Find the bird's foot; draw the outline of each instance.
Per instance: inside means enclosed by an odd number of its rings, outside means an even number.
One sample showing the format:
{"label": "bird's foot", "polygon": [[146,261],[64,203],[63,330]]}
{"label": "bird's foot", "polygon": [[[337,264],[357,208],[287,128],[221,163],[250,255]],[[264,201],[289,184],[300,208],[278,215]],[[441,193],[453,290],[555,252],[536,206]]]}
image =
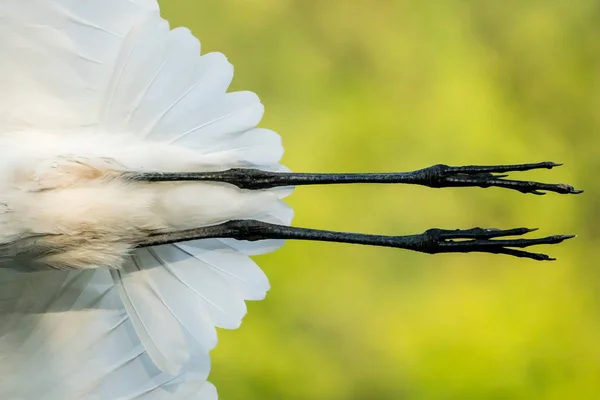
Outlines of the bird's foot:
{"label": "bird's foot", "polygon": [[446,187],[480,187],[484,188],[493,187],[498,187],[510,189],[525,193],[530,193],[538,195],[543,195],[547,192],[553,192],[563,194],[578,194],[584,192],[566,184],[549,184],[531,181],[527,181],[504,179],[508,176],[508,172],[536,170],[534,169],[550,169],[563,165],[551,162],[542,162],[538,163],[509,165],[485,166],[462,166],[456,167],[440,164],[420,170],[415,172],[416,183],[431,187],[439,188]]}
{"label": "bird's foot", "polygon": [[441,253],[474,252],[479,252],[497,254],[504,254],[516,257],[528,258],[541,261],[549,261],[554,259],[545,254],[529,252],[514,248],[525,248],[536,245],[549,244],[558,244],[565,240],[575,237],[575,235],[557,235],[533,239],[509,239],[493,240],[496,238],[510,236],[520,236],[538,229],[520,228],[504,230],[496,229],[472,228],[474,229],[460,230],[429,229],[421,235],[416,236],[414,250],[431,254]]}

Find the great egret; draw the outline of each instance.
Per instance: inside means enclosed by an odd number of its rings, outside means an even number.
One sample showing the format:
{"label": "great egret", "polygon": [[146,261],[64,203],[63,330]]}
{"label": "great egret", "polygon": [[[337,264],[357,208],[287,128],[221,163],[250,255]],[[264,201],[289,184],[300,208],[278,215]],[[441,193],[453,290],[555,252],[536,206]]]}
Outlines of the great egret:
{"label": "great egret", "polygon": [[420,235],[390,237],[290,228],[292,212],[282,201],[294,185],[348,183],[408,183],[434,187],[493,186],[538,194],[544,192],[579,193],[570,186],[507,180],[505,172],[556,167],[554,163],[480,167],[452,167],[440,165],[408,173],[380,174],[293,174],[278,164],[283,150],[277,133],[256,127],[264,110],[257,97],[251,92],[226,93],[234,72],[222,53],[200,54],[199,43],[186,28],[173,29],[160,17],[157,0],[0,0],[0,131],[2,158],[0,181],[0,397],[4,399],[217,399],[216,389],[207,380],[210,367],[209,352],[217,343],[215,327],[237,328],[246,311],[244,300],[261,300],[269,288],[268,280],[248,256],[276,250],[284,239],[307,239],[389,246],[430,253],[478,251],[547,260],[548,256],[516,249],[539,244],[556,244],[571,236],[561,235],[529,240],[493,238],[530,233],[527,228],[509,229],[430,230]]}

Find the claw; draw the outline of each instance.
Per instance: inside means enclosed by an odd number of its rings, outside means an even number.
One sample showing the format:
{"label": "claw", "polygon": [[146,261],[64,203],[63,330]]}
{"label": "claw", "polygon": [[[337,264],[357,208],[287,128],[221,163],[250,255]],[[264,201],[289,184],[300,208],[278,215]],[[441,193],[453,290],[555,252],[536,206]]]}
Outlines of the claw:
{"label": "claw", "polygon": [[522,193],[529,193],[537,195],[543,195],[547,192],[553,192],[563,194],[579,194],[583,192],[582,190],[576,190],[573,186],[566,184],[547,184],[539,182],[506,179],[509,172],[524,171],[543,168],[550,169],[562,165],[562,164],[551,162],[542,162],[540,163],[530,164],[483,166],[464,166],[454,167],[443,165],[436,166],[423,170],[430,174],[426,185],[434,187],[480,187],[484,188],[493,187],[497,187],[510,189],[518,191]]}
{"label": "claw", "polygon": [[548,244],[557,244],[569,239],[576,237],[576,235],[555,235],[541,238],[531,239],[493,239],[508,236],[520,236],[537,230],[537,228],[519,228],[503,230],[493,228],[489,229],[474,228],[467,230],[440,230],[438,229],[430,230],[424,234],[429,235],[430,239],[428,243],[428,247],[424,252],[437,253],[468,252],[481,252],[497,254],[504,254],[518,257],[529,258],[542,261],[549,261],[555,259],[545,254],[523,251],[514,248],[524,248],[537,245]]}

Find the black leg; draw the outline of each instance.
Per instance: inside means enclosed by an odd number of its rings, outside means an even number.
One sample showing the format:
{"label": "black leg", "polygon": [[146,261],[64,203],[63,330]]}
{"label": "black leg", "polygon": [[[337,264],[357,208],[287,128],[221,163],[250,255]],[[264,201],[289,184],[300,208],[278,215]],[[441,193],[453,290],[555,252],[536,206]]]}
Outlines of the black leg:
{"label": "black leg", "polygon": [[211,238],[232,238],[240,240],[253,241],[269,239],[286,239],[323,241],[399,248],[432,254],[440,253],[475,252],[502,254],[539,260],[554,260],[547,255],[513,249],[545,244],[556,244],[575,236],[567,235],[558,235],[535,239],[510,239],[492,240],[496,238],[510,236],[521,236],[536,229],[520,228],[505,230],[476,228],[464,230],[453,230],[431,229],[421,234],[402,236],[389,236],[339,232],[300,228],[278,225],[252,220],[234,220],[218,225],[170,233],[154,234],[138,242],[136,248]]}
{"label": "black leg", "polygon": [[583,192],[565,184],[548,184],[536,182],[505,179],[507,172],[524,171],[538,169],[550,169],[561,165],[550,162],[542,162],[531,164],[505,165],[491,166],[470,166],[454,167],[441,164],[415,171],[394,173],[360,173],[338,174],[271,172],[252,169],[233,169],[216,172],[186,172],[182,173],[138,172],[125,173],[123,177],[130,180],[150,182],[181,181],[203,181],[222,182],[232,184],[240,188],[254,190],[285,186],[329,184],[372,183],[405,184],[415,184],[434,188],[453,187],[498,187],[515,190],[520,192],[541,195],[547,192],[554,192],[562,194],[577,194]]}

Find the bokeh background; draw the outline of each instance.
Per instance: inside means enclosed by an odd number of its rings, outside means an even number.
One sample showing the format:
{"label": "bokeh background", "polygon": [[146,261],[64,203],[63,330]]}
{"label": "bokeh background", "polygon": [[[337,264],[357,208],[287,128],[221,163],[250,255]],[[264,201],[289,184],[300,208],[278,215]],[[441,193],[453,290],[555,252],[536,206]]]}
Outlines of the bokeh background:
{"label": "bokeh background", "polygon": [[551,264],[491,255],[423,255],[399,250],[291,241],[278,252],[258,258],[273,286],[266,300],[252,304],[240,330],[221,331],[210,379],[218,386],[221,399],[399,400],[403,399],[600,399],[600,272],[598,266],[600,223],[599,169],[600,163],[600,2],[593,0],[444,0],[162,0],[163,13],[175,26],[186,25],[201,39],[204,51],[223,51],[237,68],[233,89],[258,92],[267,110],[262,126],[281,132],[287,151],[283,161],[295,171],[404,171],[435,164],[516,163],[549,160],[566,163],[563,168],[520,175],[550,182],[568,182],[586,190],[585,195],[537,197],[495,189],[432,189],[403,186],[353,186],[299,188],[288,200],[296,211],[295,226],[389,234],[415,234],[428,228],[513,227],[540,227],[538,234],[577,233],[579,237],[560,246],[541,248],[559,259]]}

